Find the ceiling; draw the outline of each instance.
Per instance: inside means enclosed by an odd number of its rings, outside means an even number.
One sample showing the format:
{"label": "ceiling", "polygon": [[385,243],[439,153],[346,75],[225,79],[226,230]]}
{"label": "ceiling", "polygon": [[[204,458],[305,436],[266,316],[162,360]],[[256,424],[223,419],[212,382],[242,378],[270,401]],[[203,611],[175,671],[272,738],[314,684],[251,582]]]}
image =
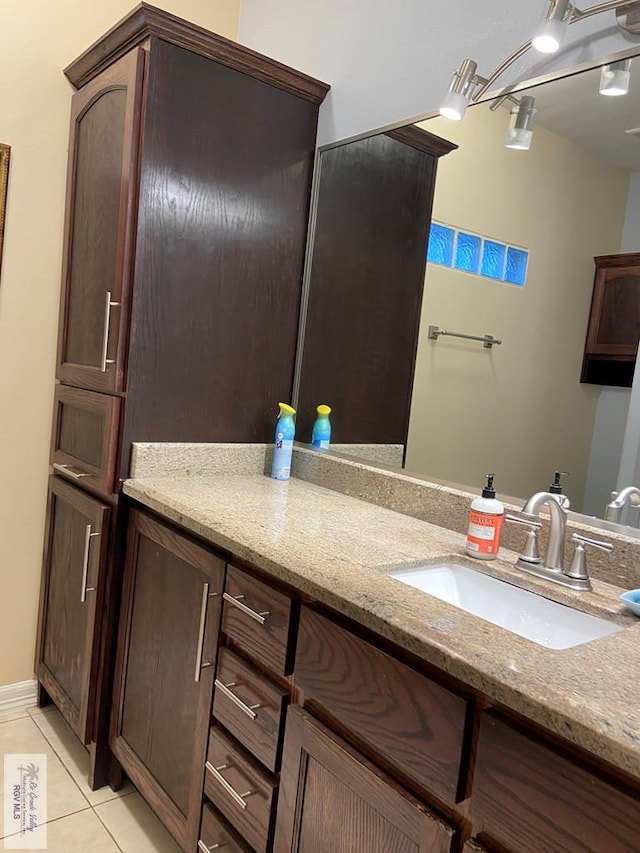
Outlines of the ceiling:
{"label": "ceiling", "polygon": [[[627,95],[616,97],[599,95],[600,67],[522,91],[517,95],[530,94],[536,98],[536,123],[588,149],[603,159],[633,172],[640,171],[640,56],[632,61],[630,89]],[[626,133],[627,129],[638,129],[637,137]]]}

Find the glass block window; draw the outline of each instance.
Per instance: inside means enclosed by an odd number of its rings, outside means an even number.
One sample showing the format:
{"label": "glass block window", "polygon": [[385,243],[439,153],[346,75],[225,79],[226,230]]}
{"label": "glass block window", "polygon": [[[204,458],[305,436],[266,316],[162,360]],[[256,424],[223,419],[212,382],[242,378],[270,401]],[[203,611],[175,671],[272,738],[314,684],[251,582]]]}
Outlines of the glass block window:
{"label": "glass block window", "polygon": [[459,231],[456,245],[455,268],[464,271],[477,274],[479,269],[482,246],[482,239],[478,236]]}
{"label": "glass block window", "polygon": [[438,223],[432,222],[430,229],[427,260],[434,263],[446,266],[451,266],[453,257],[453,251],[455,235],[455,230],[447,226]]}
{"label": "glass block window", "polygon": [[507,282],[522,286],[525,284],[528,261],[528,252],[510,246],[507,250],[507,256],[505,278]]}
{"label": "glass block window", "polygon": [[494,280],[520,286],[525,286],[529,260],[529,251],[523,248],[509,245],[489,237],[475,234],[438,222],[431,222],[427,255],[427,261],[433,263]]}
{"label": "glass block window", "polygon": [[507,249],[505,244],[500,243],[485,239],[483,247],[481,269],[481,275],[490,278],[501,280],[504,272]]}

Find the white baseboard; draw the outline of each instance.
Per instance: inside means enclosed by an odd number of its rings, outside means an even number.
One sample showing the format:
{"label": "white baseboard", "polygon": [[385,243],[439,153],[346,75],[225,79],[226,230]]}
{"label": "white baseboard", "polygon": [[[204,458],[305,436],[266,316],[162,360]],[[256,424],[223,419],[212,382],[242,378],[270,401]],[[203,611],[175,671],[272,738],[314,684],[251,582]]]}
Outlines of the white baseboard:
{"label": "white baseboard", "polygon": [[3,686],[0,686],[0,714],[11,711],[22,710],[35,705],[37,700],[37,680],[30,680]]}

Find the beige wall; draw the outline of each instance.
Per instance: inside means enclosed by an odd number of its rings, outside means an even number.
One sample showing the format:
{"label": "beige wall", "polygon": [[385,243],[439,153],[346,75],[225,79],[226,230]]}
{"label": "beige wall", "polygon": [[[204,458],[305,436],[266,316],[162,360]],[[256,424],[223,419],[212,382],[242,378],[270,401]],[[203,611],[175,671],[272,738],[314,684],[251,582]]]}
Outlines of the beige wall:
{"label": "beige wall", "polygon": [[[462,124],[437,118],[424,124],[427,129],[458,143],[461,148],[440,161],[433,218],[530,249],[529,274],[525,288],[509,285],[428,264],[408,448],[407,468],[479,488],[485,472],[495,471],[499,492],[524,497],[547,487],[556,467],[570,472],[566,490],[577,508],[582,502],[599,388],[579,383],[584,341],[593,283],[593,255],[619,252],[629,179],[628,172],[603,164],[583,149],[537,126],[530,152],[510,151],[502,145],[509,113],[482,106],[471,108]],[[427,340],[428,324],[471,334],[492,334],[504,344],[487,351],[480,345],[442,338],[436,343]]]}
{"label": "beige wall", "polygon": [[[135,6],[135,0],[92,0],[84,4],[75,0],[3,0],[0,48],[3,86],[0,92],[0,141],[13,146],[3,264],[0,289],[0,686],[32,678],[45,503],[48,455],[54,381],[69,106],[72,89],[60,70]],[[176,14],[235,39],[241,0],[159,0],[158,4]]]}

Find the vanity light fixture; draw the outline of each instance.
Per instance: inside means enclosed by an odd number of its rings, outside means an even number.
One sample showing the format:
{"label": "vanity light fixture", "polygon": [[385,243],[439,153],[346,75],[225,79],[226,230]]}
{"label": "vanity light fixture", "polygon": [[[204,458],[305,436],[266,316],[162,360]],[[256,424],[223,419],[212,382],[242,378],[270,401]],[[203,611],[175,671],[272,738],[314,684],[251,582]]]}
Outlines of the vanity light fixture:
{"label": "vanity light fixture", "polygon": [[557,52],[564,42],[574,8],[568,0],[552,0],[548,10],[538,27],[531,42],[533,48],[539,52],[549,54]]}
{"label": "vanity light fixture", "polygon": [[[470,59],[465,59],[454,73],[447,93],[440,108],[441,115],[454,120],[461,120],[464,116],[467,106],[480,100],[499,77],[516,61],[533,48],[546,53],[556,52],[561,46],[568,26],[602,12],[616,11],[616,20],[619,27],[625,31],[636,35],[640,34],[640,0],[614,0],[596,5],[588,9],[580,10],[568,0],[550,0],[549,8],[531,41],[527,41],[506,58],[488,77],[479,76],[476,62]],[[610,63],[611,68],[620,63]],[[618,75],[623,74],[622,69],[618,69]]]}
{"label": "vanity light fixture", "polygon": [[510,122],[505,141],[505,147],[516,150],[529,150],[531,146],[536,111],[535,106],[535,98],[527,95],[520,98],[512,109],[510,117]]}
{"label": "vanity light fixture", "polygon": [[631,59],[606,64],[602,66],[599,93],[603,95],[612,96],[620,96],[625,95],[629,92]]}

